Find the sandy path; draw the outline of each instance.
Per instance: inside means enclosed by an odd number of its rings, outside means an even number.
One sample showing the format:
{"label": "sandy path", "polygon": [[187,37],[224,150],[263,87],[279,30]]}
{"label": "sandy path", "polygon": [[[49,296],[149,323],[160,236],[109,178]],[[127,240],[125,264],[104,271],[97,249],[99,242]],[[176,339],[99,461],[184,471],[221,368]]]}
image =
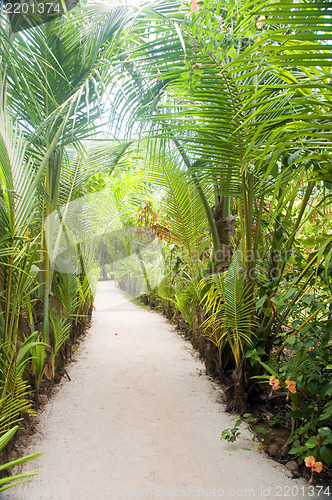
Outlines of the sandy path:
{"label": "sandy path", "polygon": [[[306,498],[307,485],[303,481],[290,479],[286,469],[256,450],[257,445],[243,437],[235,445],[220,441],[220,432],[235,420],[224,413],[219,402],[221,391],[204,373],[204,366],[193,351],[190,344],[177,335],[165,318],[125,301],[122,295],[111,283],[101,283],[97,295],[92,327],[77,356],[79,362],[71,364],[69,370],[72,381],[64,379],[59,390],[40,415],[39,431],[28,451],[42,451],[43,455],[34,465],[39,468],[39,476],[20,486],[1,498],[20,500],[118,500],[124,498],[265,498]],[[244,451],[242,447],[250,447],[252,451]]]}

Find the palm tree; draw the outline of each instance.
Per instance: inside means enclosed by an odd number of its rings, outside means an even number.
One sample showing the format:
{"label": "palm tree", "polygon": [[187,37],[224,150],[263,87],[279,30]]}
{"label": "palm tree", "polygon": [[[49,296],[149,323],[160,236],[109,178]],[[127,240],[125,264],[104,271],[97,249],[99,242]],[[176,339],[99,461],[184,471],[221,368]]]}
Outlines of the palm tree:
{"label": "palm tree", "polygon": [[[138,107],[136,116],[143,124],[143,131],[152,141],[158,139],[168,147],[172,144],[181,156],[183,165],[191,175],[191,182],[201,185],[202,180],[213,185],[219,202],[214,213],[216,221],[212,219],[209,206],[205,206],[216,253],[220,250],[220,237],[228,225],[222,224],[216,239],[216,229],[230,212],[230,197],[237,200],[240,232],[237,245],[241,250],[246,280],[242,285],[251,307],[247,312],[247,325],[255,325],[257,290],[266,295],[266,309],[272,305],[293,248],[296,233],[314,210],[308,203],[314,194],[317,183],[329,181],[330,121],[327,114],[331,108],[328,75],[331,22],[327,6],[315,3],[289,1],[283,2],[262,1],[254,4],[246,1],[232,2],[205,0],[196,14],[177,3],[157,2],[143,12],[130,36],[124,67],[127,71],[119,101]],[[271,347],[273,335],[280,325],[274,316],[261,318],[263,323],[246,336],[250,339],[262,336],[267,353]],[[273,263],[277,255],[281,256],[276,264],[271,264],[263,288],[259,283],[258,272],[263,263],[261,254]],[[325,250],[332,242],[327,239],[322,250],[310,264],[312,273],[322,261],[327,266],[331,257]],[[249,369],[243,356],[237,364],[239,386],[243,389],[245,371]],[[297,192],[302,194],[302,202],[292,228],[290,217]],[[266,206],[271,199],[276,201],[275,210],[267,210]],[[299,176],[304,179],[305,187],[296,182]],[[236,317],[236,301],[233,300],[233,316]],[[251,345],[245,340],[243,353]],[[133,129],[132,122],[127,120],[129,132]],[[298,293],[298,298],[306,287],[304,283]],[[307,267],[297,284],[306,276]],[[243,293],[235,293],[235,297],[243,297]]]}
{"label": "palm tree", "polygon": [[73,146],[80,151],[83,139],[90,136],[95,130],[96,118],[101,116],[103,90],[112,76],[110,66],[119,49],[117,40],[127,18],[127,8],[115,8],[102,4],[92,6],[84,5],[53,21],[21,33],[12,34],[6,23],[1,28],[1,38],[2,78],[6,92],[6,105],[23,129],[28,142],[26,154],[32,159],[34,174],[31,183],[31,192],[38,190],[40,202],[36,215],[38,217],[41,240],[40,254],[41,262],[39,282],[43,287],[44,318],[43,323],[43,339],[49,343],[49,296],[51,289],[52,276],[47,249],[47,245],[52,228],[44,226],[47,218],[58,206],[62,180],[66,178],[66,173],[62,173],[63,166],[67,164],[68,146]]}
{"label": "palm tree", "polygon": [[[118,116],[111,131],[117,132],[123,119],[129,133],[137,133],[136,119],[140,120],[153,148],[156,165],[164,165],[169,149],[187,175],[181,178],[182,193],[173,191],[175,201],[195,200],[195,207],[188,220],[199,213],[198,226],[208,223],[213,241],[215,261],[222,261],[217,270],[225,270],[241,251],[241,271],[247,279],[237,281],[238,290],[229,295],[225,288],[230,280],[223,280],[222,298],[233,296],[233,315],[242,296],[248,297],[247,332],[240,358],[236,355],[240,384],[244,384],[245,352],[256,335],[262,336],[267,352],[278,326],[273,318],[263,317],[260,328],[253,328],[257,313],[255,305],[257,295],[266,296],[267,310],[275,299],[296,234],[312,211],[307,205],[320,181],[329,182],[329,113],[331,106],[329,92],[328,55],[331,25],[328,8],[318,3],[260,1],[254,5],[248,1],[233,2],[205,0],[196,14],[178,2],[159,1],[132,18],[131,30],[124,31],[129,14],[125,7],[115,8],[101,4],[79,6],[65,16],[22,33],[13,34],[5,20],[1,26],[1,101],[22,128],[26,142],[23,160],[19,159],[19,167],[29,164],[25,187],[30,195],[24,206],[26,232],[41,240],[32,247],[40,253],[28,262],[39,267],[38,277],[29,275],[29,279],[38,280],[39,299],[43,299],[43,340],[49,344],[49,298],[52,286],[52,273],[48,252],[52,230],[49,215],[78,194],[79,186],[78,177],[83,178],[81,166],[86,160],[83,141],[101,127],[103,112],[109,118],[110,108],[103,97],[106,89],[111,95],[112,108]],[[3,245],[9,261],[4,264],[2,282],[12,286],[14,270],[14,247],[18,245],[12,228],[10,241]],[[184,205],[170,206],[173,225],[187,243],[187,252],[191,255],[187,226],[177,223],[186,212]],[[4,172],[4,214],[15,212],[13,183],[5,177],[14,168],[10,165]],[[304,271],[299,280],[330,259],[329,240]],[[286,257],[274,265],[269,265],[266,281],[262,285],[256,274],[263,265],[263,254],[273,263],[280,247]],[[301,192],[303,199],[293,228],[289,225],[296,195]],[[8,328],[11,299],[4,293],[4,329]],[[83,272],[79,279],[85,298],[88,287]],[[277,200],[274,210],[266,210],[266,200]],[[295,183],[299,174],[305,178],[305,187]],[[234,232],[234,216],[239,220],[239,235]],[[74,301],[62,294],[69,311]],[[215,208],[211,211],[211,187],[215,194]],[[71,188],[63,187],[69,178]],[[230,330],[236,332],[237,322]],[[233,200],[238,204],[237,215]]]}

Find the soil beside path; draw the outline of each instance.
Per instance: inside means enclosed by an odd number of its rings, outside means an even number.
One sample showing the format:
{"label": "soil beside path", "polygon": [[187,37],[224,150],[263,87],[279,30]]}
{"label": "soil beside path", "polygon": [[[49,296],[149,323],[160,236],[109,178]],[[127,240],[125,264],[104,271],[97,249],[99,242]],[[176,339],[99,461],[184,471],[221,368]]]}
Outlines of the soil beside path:
{"label": "soil beside path", "polygon": [[[221,389],[204,374],[204,367],[189,343],[178,336],[168,321],[156,312],[149,311],[127,301],[110,281],[99,284],[91,328],[77,355],[77,362],[70,365],[68,369],[71,379],[64,378],[58,391],[39,416],[38,432],[27,452],[42,451],[44,456],[26,465],[26,469],[38,468],[40,475],[11,490],[0,498],[14,500],[113,500],[147,498],[271,498],[307,498],[307,484],[301,480],[292,480],[287,469],[271,460],[253,444],[246,433],[234,444],[220,441],[221,431],[234,423],[234,418],[224,413],[220,403]],[[251,451],[242,450],[249,447]]]}

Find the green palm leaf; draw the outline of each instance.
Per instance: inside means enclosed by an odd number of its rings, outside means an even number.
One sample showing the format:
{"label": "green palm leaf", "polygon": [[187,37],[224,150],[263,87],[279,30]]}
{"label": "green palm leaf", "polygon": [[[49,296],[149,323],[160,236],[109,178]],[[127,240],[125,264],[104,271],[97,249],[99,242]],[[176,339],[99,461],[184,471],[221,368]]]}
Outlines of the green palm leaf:
{"label": "green palm leaf", "polygon": [[246,283],[245,274],[241,254],[239,250],[234,255],[233,260],[229,268],[225,273],[214,275],[202,280],[200,284],[200,288],[202,293],[202,303],[205,311],[208,316],[202,325],[210,339],[216,344],[221,351],[225,344],[229,344],[233,353],[236,364],[239,366],[245,347],[251,346],[254,327],[256,322],[252,315],[252,310],[254,301]]}

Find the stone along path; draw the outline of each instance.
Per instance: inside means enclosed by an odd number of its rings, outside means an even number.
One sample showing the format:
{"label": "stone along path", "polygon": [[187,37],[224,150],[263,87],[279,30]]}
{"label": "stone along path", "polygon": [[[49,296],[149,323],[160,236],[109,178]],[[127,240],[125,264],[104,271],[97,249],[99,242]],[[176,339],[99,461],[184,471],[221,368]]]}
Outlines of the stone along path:
{"label": "stone along path", "polygon": [[57,392],[40,413],[37,433],[26,453],[36,451],[43,452],[42,458],[25,465],[26,469],[39,468],[39,475],[5,494],[0,498],[14,500],[111,500],[147,498],[271,498],[307,498],[307,485],[301,480],[292,480],[286,468],[274,462],[257,449],[257,443],[252,443],[246,431],[234,445],[220,440],[222,430],[233,425],[235,418],[224,413],[221,401],[221,389],[204,374],[204,366],[189,343],[177,334],[167,320],[159,314],[142,308],[126,300],[110,281],[99,284],[91,329],[75,356],[77,361],[68,367],[71,380],[63,379]]}

